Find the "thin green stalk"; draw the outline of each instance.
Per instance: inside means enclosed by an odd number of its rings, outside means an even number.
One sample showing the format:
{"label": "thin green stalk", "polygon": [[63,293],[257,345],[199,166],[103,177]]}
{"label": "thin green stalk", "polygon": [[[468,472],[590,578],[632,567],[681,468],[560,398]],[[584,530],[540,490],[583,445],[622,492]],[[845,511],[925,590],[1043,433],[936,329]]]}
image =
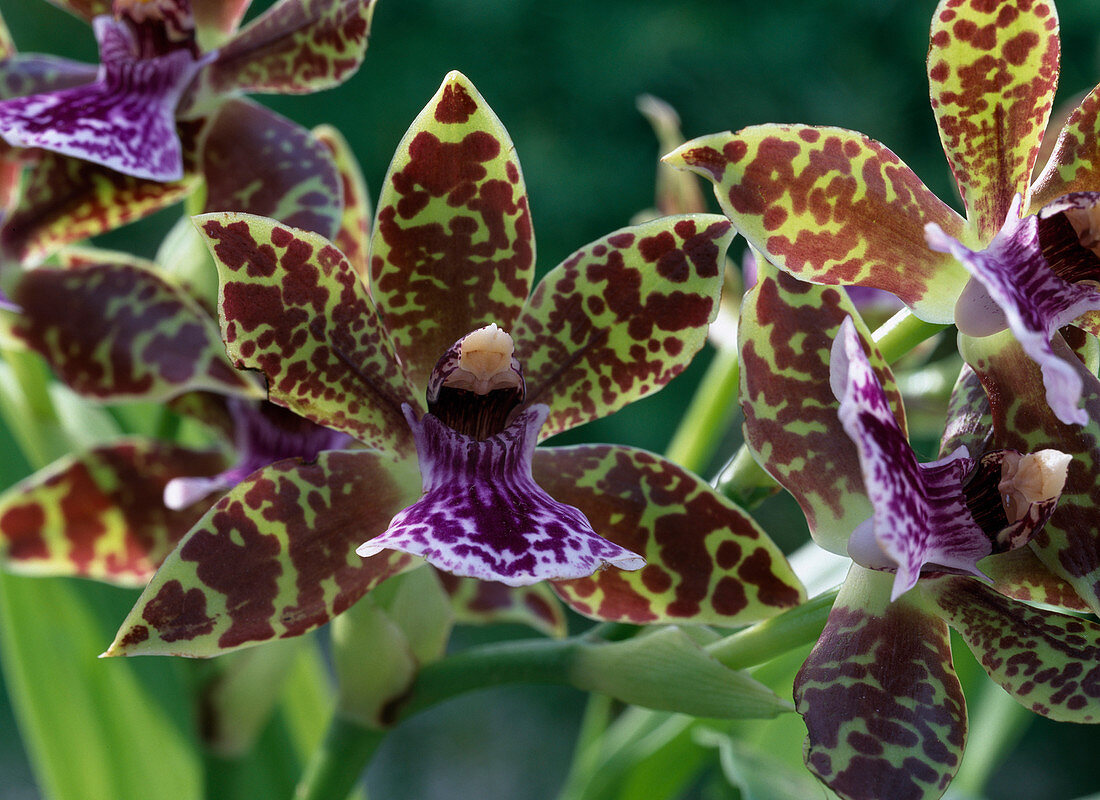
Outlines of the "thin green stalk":
{"label": "thin green stalk", "polygon": [[736,411],[739,380],[738,347],[732,346],[720,348],[713,358],[674,434],[666,452],[667,457],[690,470],[699,473],[706,469]]}
{"label": "thin green stalk", "polygon": [[357,721],[335,714],[323,743],[314,754],[295,793],[295,800],[342,800],[353,792],[365,767],[385,737],[385,730],[369,729]]}
{"label": "thin green stalk", "polygon": [[977,698],[968,697],[971,730],[981,735],[972,735],[969,739],[964,757],[952,785],[953,790],[958,790],[962,795],[980,797],[990,777],[1025,731],[1034,718],[1030,711],[1016,701],[999,686],[991,681],[984,681]]}
{"label": "thin green stalk", "polygon": [[559,795],[559,800],[581,797],[585,788],[591,781],[598,771],[603,759],[604,741],[606,732],[613,718],[612,707],[614,702],[609,696],[590,693],[574,749],[574,753],[567,777]]}
{"label": "thin green stalk", "polygon": [[927,323],[913,315],[910,311],[904,308],[873,332],[872,338],[886,362],[892,364],[923,342],[945,329],[946,325]]}
{"label": "thin green stalk", "polygon": [[746,445],[742,444],[735,455],[723,468],[713,482],[716,490],[745,509],[751,509],[778,489],[776,482],[755,460]]}
{"label": "thin green stalk", "polygon": [[837,593],[835,589],[824,593],[795,608],[717,641],[707,646],[707,651],[728,668],[738,670],[762,664],[778,655],[816,640],[823,630]]}

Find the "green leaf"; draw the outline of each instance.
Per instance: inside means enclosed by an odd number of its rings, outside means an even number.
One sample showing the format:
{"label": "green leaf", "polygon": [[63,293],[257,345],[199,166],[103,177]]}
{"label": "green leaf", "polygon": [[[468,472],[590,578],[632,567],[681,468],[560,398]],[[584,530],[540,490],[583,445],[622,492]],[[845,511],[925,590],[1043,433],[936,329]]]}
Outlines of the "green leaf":
{"label": "green leaf", "polygon": [[1014,195],[1023,194],[1025,207],[1033,168],[1047,124],[1057,84],[1059,51],[1058,22],[1053,3],[1026,3],[1007,7],[976,0],[941,2],[933,16],[927,62],[931,101],[941,141],[966,206],[969,219],[986,243],[1004,223]]}
{"label": "green leaf", "polygon": [[267,377],[270,398],[315,422],[349,434],[378,449],[397,452],[412,452],[411,433],[399,407],[406,402],[421,410],[422,402],[403,374],[368,291],[344,256],[324,238],[309,232],[286,227],[273,220],[250,215],[223,213],[195,217],[217,263],[221,282],[219,303],[223,338],[231,358],[240,366],[261,370]]}
{"label": "green leaf", "polygon": [[413,463],[392,461],[371,451],[327,451],[312,465],[293,458],[277,462],[251,475],[218,501],[181,541],[152,580],[125,621],[106,655],[160,654],[205,657],[274,639],[298,636],[325,623],[349,607],[375,585],[410,565],[411,557],[389,550],[365,560],[354,553],[359,544],[384,530],[394,514],[416,498],[420,483]]}
{"label": "green leaf", "polygon": [[966,709],[961,687],[953,669],[947,625],[918,605],[909,593],[890,603],[892,574],[853,567],[840,592],[824,632],[795,679],[795,701],[809,732],[805,755],[807,767],[840,796],[849,800],[877,797],[939,798],[959,767],[966,738]]}
{"label": "green leaf", "polygon": [[283,94],[309,93],[339,85],[358,70],[365,54],[374,7],[373,0],[281,0],[252,22],[220,48],[216,58],[203,75],[216,93],[223,94],[234,92],[271,92]]}
{"label": "green leaf", "polygon": [[848,536],[873,513],[866,495],[857,451],[838,419],[839,404],[830,386],[830,352],[842,320],[851,315],[879,380],[886,391],[903,431],[905,427],[903,407],[890,369],[874,345],[854,305],[842,289],[802,283],[759,260],[759,279],[743,300],[739,338],[741,350],[741,405],[745,418],[745,440],[756,461],[797,499],[816,542],[826,550],[846,555]]}
{"label": "green leaf", "polygon": [[225,459],[220,453],[195,451],[151,440],[131,438],[64,457],[0,494],[0,552],[5,570],[34,575],[77,575],[124,586],[143,587],[172,548],[206,510],[203,503],[174,512],[163,505],[164,487],[172,478],[210,476],[225,468]]}
{"label": "green leaf", "polygon": [[[203,797],[193,714],[179,666],[169,663],[104,662],[95,658],[106,634],[102,622],[119,611],[117,595],[106,595],[94,585],[56,579],[34,580],[0,575],[0,633],[6,681],[44,795],[57,800],[81,800],[92,797],[132,800],[161,797],[177,800],[199,800]],[[49,624],[43,624],[43,609],[49,609]]]}
{"label": "green leaf", "polygon": [[769,689],[743,673],[724,667],[677,626],[668,626],[622,642],[584,645],[577,652],[570,669],[571,680],[578,688],[603,693],[623,701],[655,709],[713,718],[771,718],[792,708]]}
{"label": "green leaf", "polygon": [[935,221],[953,238],[977,246],[964,220],[935,196],[905,164],[885,146],[861,134],[841,129],[798,125],[764,125],[693,139],[663,159],[667,163],[692,170],[713,182],[720,205],[742,235],[780,269],[812,283],[872,286],[898,295],[923,321],[952,323],[954,303],[970,275],[951,256],[934,252],[925,245],[924,225]]}
{"label": "green leaf", "polygon": [[794,771],[767,752],[727,734],[701,729],[695,734],[696,742],[718,748],[722,770],[729,783],[740,791],[742,800],[791,800],[795,798],[814,798],[822,794],[822,787],[804,770]]}
{"label": "green leaf", "polygon": [[556,592],[576,611],[600,619],[639,623],[683,621],[730,626],[742,625],[772,616],[805,600],[805,592],[778,548],[750,517],[696,476],[662,457],[632,448],[612,445],[592,445],[564,448],[542,448],[535,450],[534,475],[537,483],[556,499],[582,510],[598,534],[646,558],[647,566],[635,572],[608,569],[578,580],[553,582]]}
{"label": "green leaf", "polygon": [[510,331],[529,292],[534,267],[535,247],[527,196],[515,149],[505,128],[470,81],[458,72],[451,72],[400,142],[383,184],[370,246],[371,291],[385,325],[414,385],[423,386],[438,359],[461,337],[492,322]]}
{"label": "green leaf", "polygon": [[13,292],[13,300],[24,309],[12,322],[12,334],[43,356],[67,385],[82,394],[105,400],[143,399],[161,401],[189,391],[208,391],[254,398],[263,398],[263,391],[250,377],[233,370],[227,361],[217,326],[195,300],[169,278],[137,264],[102,261],[75,265],[67,269],[39,268],[25,272]]}
{"label": "green leaf", "polygon": [[547,275],[534,290],[515,327],[516,356],[523,365],[527,389],[526,404],[547,403],[552,411],[541,432],[543,438],[615,411],[659,389],[686,367],[705,342],[707,327],[717,316],[722,285],[723,258],[734,232],[722,217],[701,214],[664,218],[614,232],[577,251]]}

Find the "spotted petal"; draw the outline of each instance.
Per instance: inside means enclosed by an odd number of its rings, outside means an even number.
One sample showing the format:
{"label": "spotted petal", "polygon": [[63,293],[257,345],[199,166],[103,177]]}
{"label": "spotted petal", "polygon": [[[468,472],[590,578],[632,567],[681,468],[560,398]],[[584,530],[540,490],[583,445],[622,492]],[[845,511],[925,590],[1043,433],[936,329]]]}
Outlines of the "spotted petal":
{"label": "spotted petal", "polygon": [[565,448],[541,448],[535,451],[535,478],[553,497],[580,508],[600,535],[645,557],[646,567],[634,573],[607,569],[585,579],[554,583],[555,590],[577,612],[600,619],[634,623],[679,622],[735,626],[767,618],[804,601],[805,591],[775,544],[749,516],[693,474],[659,456],[633,448],[611,445],[589,445]]}
{"label": "spotted petal", "polygon": [[1062,131],[1046,166],[1033,185],[1030,205],[1031,209],[1040,208],[1067,194],[1074,192],[1096,190],[1100,184],[1100,86],[1096,86],[1084,99],[1078,108],[1071,114]]}
{"label": "spotted petal", "polygon": [[364,281],[369,281],[367,257],[372,210],[371,200],[359,165],[350,146],[339,131],[332,126],[321,125],[311,131],[315,138],[326,148],[336,168],[340,183],[343,210],[338,230],[334,234],[332,240],[353,266]]}
{"label": "spotted petal", "polygon": [[365,56],[374,6],[373,0],[281,0],[252,22],[223,46],[204,76],[216,93],[243,92],[272,92],[290,94],[313,92],[339,85],[357,70]]}
{"label": "spotted petal", "polygon": [[241,366],[262,370],[267,377],[270,397],[316,423],[351,434],[371,446],[390,451],[411,451],[411,437],[400,408],[403,402],[420,403],[400,371],[388,337],[377,316],[366,289],[347,260],[328,241],[312,233],[283,226],[273,220],[255,216],[224,213],[195,217],[219,268],[222,333],[230,356]]}
{"label": "spotted petal", "polygon": [[964,220],[935,196],[905,164],[885,146],[861,134],[837,128],[819,128],[795,125],[765,125],[693,139],[663,159],[667,163],[692,170],[713,182],[720,205],[742,235],[775,265],[804,281],[823,284],[869,286],[892,292],[924,320],[937,323],[951,323],[954,300],[966,282],[966,272],[949,257],[929,251],[924,242],[924,224],[933,221],[957,238],[970,235]]}
{"label": "spotted petal", "polygon": [[[831,347],[843,320],[856,314],[854,305],[843,290],[800,282],[761,260],[759,280],[743,299],[740,325],[741,405],[745,418],[745,441],[756,459],[799,503],[815,541],[830,552],[845,554],[850,533],[873,513],[864,491],[857,450],[845,434],[837,414],[839,405],[829,385]],[[871,342],[865,327],[861,332],[879,381],[885,388],[900,424],[904,427],[904,411],[889,368]]]}
{"label": "spotted petal", "polygon": [[165,485],[176,477],[209,475],[224,467],[224,458],[219,453],[194,451],[150,440],[132,439],[113,443],[61,459],[0,494],[0,556],[6,570],[35,575],[75,575],[127,586],[143,586],[183,534],[196,522],[206,506],[193,506],[174,511],[167,509],[161,500]]}
{"label": "spotted petal", "polygon": [[657,390],[685,368],[704,343],[708,325],[717,317],[722,283],[723,258],[733,234],[728,222],[717,215],[689,215],[665,218],[617,231],[580,249],[544,277],[525,306],[514,330],[516,356],[524,366],[528,403],[545,403],[552,409],[543,437],[606,415]]}
{"label": "spotted petal", "polygon": [[863,351],[860,338],[850,318],[842,324],[831,353],[831,388],[840,401],[839,416],[846,432],[858,448],[864,484],[874,510],[870,525],[865,524],[855,530],[847,548],[857,563],[874,568],[897,567],[892,601],[914,586],[924,565],[945,567],[984,577],[975,564],[992,552],[992,542],[973,519],[962,487],[976,465],[963,448],[934,463],[920,464],[893,415],[885,393]]}
{"label": "spotted petal", "polygon": [[513,144],[503,126],[473,85],[461,74],[453,71],[411,126],[399,145],[383,185],[370,246],[371,290],[385,324],[413,382],[422,386],[439,357],[456,341],[473,330],[494,322],[509,332],[529,292],[534,268],[534,241],[525,186]]}
{"label": "spotted petal", "polygon": [[545,583],[519,587],[511,587],[501,583],[460,577],[444,572],[438,572],[438,578],[450,597],[456,622],[468,624],[498,624],[502,623],[523,624],[545,635],[560,638],[567,634],[567,620],[561,603]]}
{"label": "spotted petal", "polygon": [[376,452],[323,452],[315,464],[304,464],[294,459],[278,462],[251,476],[222,498],[182,540],[150,583],[123,624],[107,655],[163,654],[205,657],[275,639],[300,635],[329,621],[378,583],[409,565],[411,559],[403,554],[389,553],[362,560],[353,550],[371,531],[383,529],[388,519],[415,496],[415,477],[408,462],[395,463]]}
{"label": "spotted petal", "polygon": [[922,594],[930,599],[947,622],[961,634],[991,677],[1019,702],[1038,714],[1055,720],[1082,723],[1100,723],[1100,624],[1090,620],[1035,608],[1009,600],[978,582],[957,577],[944,577],[922,585]]}
{"label": "spotted petal", "polygon": [[988,3],[983,0],[941,0],[933,16],[928,61],[931,100],[941,140],[971,220],[985,242],[1000,228],[1015,194],[1027,195],[1031,175],[1052,106],[1057,81],[1059,52],[1058,21],[1053,3],[1021,2]]}
{"label": "spotted petal", "polygon": [[240,99],[223,102],[212,121],[203,144],[201,167],[207,190],[204,210],[244,212],[278,219],[285,224],[331,237],[337,233],[343,213],[339,175],[327,148],[301,126],[251,101]]}
{"label": "spotted petal", "polygon": [[[1047,402],[1065,424],[1085,424],[1088,414],[1077,406],[1082,392],[1082,382],[1075,369],[1054,354],[1049,341],[1056,330],[1086,312],[1100,310],[1100,292],[1087,284],[1068,283],[1053,272],[1042,252],[1039,239],[1039,220],[1036,215],[1018,218],[1021,198],[1017,195],[1003,227],[984,250],[975,253],[930,224],[927,232],[929,247],[953,255],[969,270],[978,286],[971,284],[959,299],[955,315],[961,333],[977,336],[988,335],[1006,323],[1029,356],[1040,365],[1047,392]],[[997,305],[988,309],[989,298]]]}
{"label": "spotted petal", "polygon": [[216,324],[188,294],[166,277],[140,265],[99,261],[66,269],[40,268],[24,273],[12,296],[24,313],[14,318],[12,333],[42,355],[66,383],[80,393],[104,400],[134,399],[161,400],[189,391],[205,390],[248,397],[262,397],[262,388],[228,363]]}
{"label": "spotted petal", "polygon": [[178,202],[191,192],[198,178],[189,172],[183,180],[169,183],[144,180],[84,161],[46,152],[29,171],[20,198],[0,227],[0,242],[4,255],[27,264],[36,264],[63,246],[115,229]]}
{"label": "spotted petal", "polygon": [[200,66],[189,50],[180,49],[161,56],[137,60],[127,52],[132,35],[124,23],[100,16],[93,22],[103,62],[95,83],[50,93],[30,95],[0,102],[0,135],[11,144],[20,147],[37,147],[102,165],[131,176],[158,181],[174,181],[183,178],[182,149],[176,130],[175,111],[180,97]]}
{"label": "spotted petal", "polygon": [[990,399],[994,428],[994,446],[1028,452],[1051,448],[1073,456],[1058,506],[1050,520],[1030,544],[1050,570],[1071,584],[1096,613],[1100,613],[1100,517],[1094,512],[1100,500],[1100,483],[1096,478],[1100,463],[1100,382],[1075,357],[1058,335],[1053,340],[1054,352],[1081,375],[1085,408],[1091,417],[1085,426],[1067,426],[1058,419],[1048,405],[1041,372],[1008,331],[985,338],[960,337],[960,349],[981,379]]}
{"label": "spotted petal", "polygon": [[965,700],[953,667],[947,625],[916,603],[912,594],[890,602],[891,576],[853,566],[829,615],[827,626],[795,679],[795,702],[809,733],[804,755],[808,768],[845,800],[865,800],[869,798],[939,798],[959,768],[967,732]]}
{"label": "spotted petal", "polygon": [[640,556],[595,534],[582,512],[551,497],[531,478],[531,460],[540,429],[549,410],[544,406],[534,406],[519,414],[500,434],[479,441],[452,430],[430,413],[419,420],[407,405],[404,412],[415,437],[424,493],[421,499],[396,515],[385,532],[367,541],[356,552],[367,558],[389,548],[420,556],[436,567],[456,575],[520,586],[547,580],[561,580],[588,576],[607,565],[624,570],[638,570],[646,562]]}

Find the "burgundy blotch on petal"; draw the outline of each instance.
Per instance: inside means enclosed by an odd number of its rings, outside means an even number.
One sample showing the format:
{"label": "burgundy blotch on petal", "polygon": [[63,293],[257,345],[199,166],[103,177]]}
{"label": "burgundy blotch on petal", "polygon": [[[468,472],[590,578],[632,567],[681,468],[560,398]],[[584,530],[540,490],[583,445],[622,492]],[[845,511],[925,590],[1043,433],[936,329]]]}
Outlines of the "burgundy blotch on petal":
{"label": "burgundy blotch on petal", "polygon": [[229,398],[227,404],[234,427],[234,437],[238,460],[231,468],[211,477],[180,477],[167,482],[164,491],[164,505],[173,510],[182,509],[211,493],[228,491],[254,472],[277,461],[289,458],[299,458],[312,463],[322,451],[347,448],[354,440],[349,435],[321,426],[273,403]]}
{"label": "burgundy blotch on petal", "polygon": [[360,556],[368,557],[388,548],[419,555],[438,568],[458,575],[520,586],[548,579],[561,580],[587,577],[606,564],[632,571],[645,565],[644,558],[595,534],[583,512],[550,498],[533,480],[531,462],[538,434],[549,413],[548,407],[539,403],[522,411],[502,432],[481,441],[454,431],[429,413],[418,421],[409,405],[402,406],[415,437],[424,491],[421,499],[395,516],[386,532],[357,548]]}
{"label": "burgundy blotch on petal", "polygon": [[975,463],[962,446],[941,461],[920,465],[896,421],[882,389],[863,350],[861,340],[850,317],[845,319],[831,351],[830,383],[840,405],[838,415],[845,430],[857,447],[865,487],[874,509],[872,518],[857,528],[849,542],[849,553],[859,565],[874,569],[897,570],[891,597],[893,601],[916,584],[924,565],[985,577],[975,566],[977,561],[993,552],[990,539],[976,523],[968,507],[963,486]]}
{"label": "burgundy blotch on petal", "polygon": [[1039,236],[1039,219],[1035,215],[1019,218],[1022,196],[1016,195],[1003,226],[984,251],[974,252],[931,223],[926,227],[926,239],[933,250],[952,254],[973,275],[955,306],[956,325],[963,334],[978,337],[989,336],[1008,326],[1026,353],[1041,367],[1048,405],[1064,424],[1085,425],[1088,420],[1087,411],[1077,407],[1083,391],[1082,380],[1076,371],[1054,353],[1050,341],[1055,332],[1086,312],[1100,309],[1100,293],[1087,284],[1068,283],[1054,272],[1042,252]]}
{"label": "burgundy blotch on petal", "polygon": [[176,127],[175,112],[180,97],[204,61],[197,60],[189,50],[180,49],[152,58],[136,58],[136,40],[126,24],[102,15],[92,22],[100,50],[101,65],[95,82],[55,92],[30,95],[0,102],[0,134],[9,144],[20,147],[37,147],[98,164],[138,178],[167,182],[183,178],[182,150]]}

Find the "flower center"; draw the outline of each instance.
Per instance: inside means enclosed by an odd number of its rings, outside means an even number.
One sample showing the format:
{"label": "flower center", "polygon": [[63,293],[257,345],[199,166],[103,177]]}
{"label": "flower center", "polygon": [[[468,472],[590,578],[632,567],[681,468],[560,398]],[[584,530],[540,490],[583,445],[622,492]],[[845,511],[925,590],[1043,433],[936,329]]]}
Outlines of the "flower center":
{"label": "flower center", "polygon": [[427,401],[429,412],[453,430],[481,441],[502,432],[525,397],[525,387],[520,365],[514,354],[514,345],[510,335],[494,323],[472,332],[456,342],[441,358],[433,370],[428,384]]}
{"label": "flower center", "polygon": [[1013,451],[1005,451],[998,488],[1009,522],[1015,522],[1024,517],[1030,505],[1047,501],[1060,495],[1065,483],[1071,455],[1050,449],[1022,455]]}

